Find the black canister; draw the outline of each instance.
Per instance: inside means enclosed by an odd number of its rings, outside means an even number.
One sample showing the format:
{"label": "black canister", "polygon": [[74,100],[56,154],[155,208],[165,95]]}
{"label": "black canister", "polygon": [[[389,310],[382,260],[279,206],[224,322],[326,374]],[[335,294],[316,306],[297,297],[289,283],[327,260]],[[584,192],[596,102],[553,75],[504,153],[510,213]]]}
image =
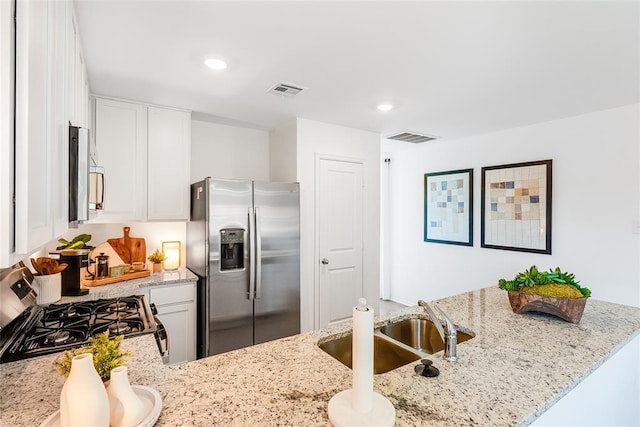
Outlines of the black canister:
{"label": "black canister", "polygon": [[63,250],[60,254],[59,263],[66,263],[68,266],[61,272],[62,290],[62,295],[67,296],[77,296],[87,294],[89,290],[81,288],[81,281],[82,269],[88,267],[89,255],[89,250]]}

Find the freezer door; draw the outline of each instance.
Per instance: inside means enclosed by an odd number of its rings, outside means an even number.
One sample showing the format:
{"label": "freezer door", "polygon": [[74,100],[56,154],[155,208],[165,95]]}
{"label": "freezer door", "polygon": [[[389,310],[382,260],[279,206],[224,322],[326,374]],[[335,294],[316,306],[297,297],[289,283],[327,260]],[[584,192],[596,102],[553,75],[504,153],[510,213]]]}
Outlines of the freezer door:
{"label": "freezer door", "polygon": [[208,221],[207,210],[208,206],[206,186],[208,185],[207,181],[201,181],[191,185],[191,201],[190,220],[187,224],[187,240],[186,253],[187,257],[186,266],[198,276],[196,301],[197,307],[197,357],[200,358],[208,356],[208,266]]}
{"label": "freezer door", "polygon": [[[252,181],[220,180],[208,179],[209,202],[208,215],[209,259],[208,326],[208,356],[252,345],[253,341],[253,301],[249,289],[250,268],[249,245],[251,227],[249,222],[252,217]],[[223,258],[231,256],[241,256],[240,262],[222,262]],[[236,241],[239,234],[243,237],[242,242]],[[241,244],[242,250],[240,255],[236,251]]]}
{"label": "freezer door", "polygon": [[260,343],[300,333],[300,250],[299,219],[299,184],[254,182],[254,204],[256,227],[256,277],[254,310],[255,316],[255,345]]}

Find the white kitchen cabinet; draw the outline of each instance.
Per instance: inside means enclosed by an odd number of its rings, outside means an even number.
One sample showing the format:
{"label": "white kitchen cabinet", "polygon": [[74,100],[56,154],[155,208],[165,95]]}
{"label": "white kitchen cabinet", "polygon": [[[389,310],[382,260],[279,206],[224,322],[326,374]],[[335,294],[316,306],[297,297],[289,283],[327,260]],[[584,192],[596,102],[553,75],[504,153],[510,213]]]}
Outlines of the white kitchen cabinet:
{"label": "white kitchen cabinet", "polygon": [[105,167],[105,185],[104,208],[92,222],[188,220],[189,216],[190,178],[189,174],[190,152],[190,131],[191,127],[190,112],[107,98],[95,97],[95,137],[98,165]]}
{"label": "white kitchen cabinet", "polygon": [[148,220],[185,220],[189,219],[190,199],[190,144],[191,118],[189,112],[148,106]]}
{"label": "white kitchen cabinet", "polygon": [[[12,39],[11,32],[7,33],[7,6],[12,2],[3,2],[2,25],[3,80],[6,65],[15,61],[15,86],[11,83],[7,94],[3,92],[3,100],[9,100],[7,115],[10,119],[8,132],[2,135],[9,138],[11,149],[6,154],[11,156],[15,137],[15,151],[10,160],[11,182],[15,188],[9,189],[8,197],[15,197],[15,219],[12,223],[2,222],[4,241],[11,242],[10,235],[15,236],[15,245],[3,244],[0,255],[3,268],[68,231],[68,125],[74,118],[71,108],[78,101],[69,75],[75,73],[74,50],[70,49],[69,40],[73,32],[74,9],[72,1],[19,1],[15,3],[16,18],[15,29],[15,58],[4,42]],[[13,218],[11,201],[6,199],[7,191],[3,189],[2,212]],[[88,89],[84,89],[86,93],[78,98],[88,105]],[[74,34],[75,45],[80,46],[79,34]],[[86,68],[80,64],[87,85]],[[15,97],[15,109],[12,105],[12,91]],[[15,129],[13,129],[11,117],[15,117]],[[3,169],[8,160],[3,159]]]}
{"label": "white kitchen cabinet", "polygon": [[0,269],[12,265],[11,256],[13,249],[14,221],[13,217],[14,157],[13,153],[14,147],[14,66],[15,60],[13,50],[14,39],[13,8],[13,2],[0,1],[0,145],[0,237]]}
{"label": "white kitchen cabinet", "polygon": [[52,202],[54,198],[52,182],[54,164],[52,160],[53,148],[48,133],[47,109],[48,73],[48,9],[47,2],[17,2],[16,43],[16,78],[15,171],[16,175],[15,190],[16,213],[15,218],[15,252],[25,253],[46,243],[53,238]]}
{"label": "white kitchen cabinet", "polygon": [[20,1],[16,3],[15,146],[15,242],[14,255],[26,254],[68,231],[68,123],[72,118],[69,109],[69,99],[74,96],[68,78],[70,58],[74,53],[68,50],[68,40],[73,14],[73,7],[71,1]]}
{"label": "white kitchen cabinet", "polygon": [[169,357],[168,364],[175,364],[195,360],[196,346],[195,282],[187,282],[174,285],[156,286],[149,288],[149,301],[156,306],[157,316],[165,327],[168,335]]}
{"label": "white kitchen cabinet", "polygon": [[68,51],[67,64],[68,69],[67,76],[69,88],[68,106],[69,116],[69,121],[75,126],[90,128],[90,113],[89,90],[88,76],[77,22],[73,8],[73,3],[68,1],[69,16],[67,32],[67,47]]}
{"label": "white kitchen cabinet", "polygon": [[147,110],[143,105],[102,98],[95,98],[95,140],[98,157],[98,164],[104,167],[105,175],[105,183],[103,210],[98,212],[95,222],[145,221],[146,217],[147,151]]}
{"label": "white kitchen cabinet", "polygon": [[73,17],[73,8],[71,2],[52,1],[48,3],[48,53],[48,83],[47,110],[48,138],[50,142],[52,153],[52,198],[50,202],[52,206],[53,218],[53,239],[67,232],[69,227],[69,213],[68,209],[69,191],[69,120],[68,103],[69,91],[67,73],[68,69],[67,52],[68,23]]}

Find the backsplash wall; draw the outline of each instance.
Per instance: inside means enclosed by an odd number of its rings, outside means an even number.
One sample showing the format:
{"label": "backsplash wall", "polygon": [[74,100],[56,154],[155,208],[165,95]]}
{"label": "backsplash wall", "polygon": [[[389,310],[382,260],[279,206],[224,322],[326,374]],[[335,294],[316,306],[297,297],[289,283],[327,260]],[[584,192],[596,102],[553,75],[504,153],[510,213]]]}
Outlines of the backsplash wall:
{"label": "backsplash wall", "polygon": [[[186,222],[130,222],[123,224],[94,224],[88,223],[82,224],[76,229],[71,229],[61,237],[70,241],[76,236],[83,233],[90,234],[92,238],[89,243],[94,247],[112,238],[124,237],[123,226],[130,226],[130,235],[132,237],[145,238],[147,256],[151,254],[156,248],[161,250],[163,241],[181,241],[181,266],[185,266],[186,256]],[[46,245],[38,252],[31,256],[45,256],[49,251],[54,250],[58,244],[57,239]],[[31,265],[28,261],[26,265]]]}

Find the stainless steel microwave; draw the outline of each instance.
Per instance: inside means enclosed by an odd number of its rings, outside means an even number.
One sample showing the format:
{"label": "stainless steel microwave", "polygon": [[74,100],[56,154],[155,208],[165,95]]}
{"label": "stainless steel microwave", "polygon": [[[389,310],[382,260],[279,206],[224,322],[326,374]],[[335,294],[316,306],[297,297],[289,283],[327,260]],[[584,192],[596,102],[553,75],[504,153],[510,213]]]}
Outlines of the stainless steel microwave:
{"label": "stainless steel microwave", "polygon": [[81,223],[90,219],[94,211],[102,209],[104,192],[104,168],[91,164],[89,145],[89,129],[69,125],[69,223],[71,227],[76,227]]}

